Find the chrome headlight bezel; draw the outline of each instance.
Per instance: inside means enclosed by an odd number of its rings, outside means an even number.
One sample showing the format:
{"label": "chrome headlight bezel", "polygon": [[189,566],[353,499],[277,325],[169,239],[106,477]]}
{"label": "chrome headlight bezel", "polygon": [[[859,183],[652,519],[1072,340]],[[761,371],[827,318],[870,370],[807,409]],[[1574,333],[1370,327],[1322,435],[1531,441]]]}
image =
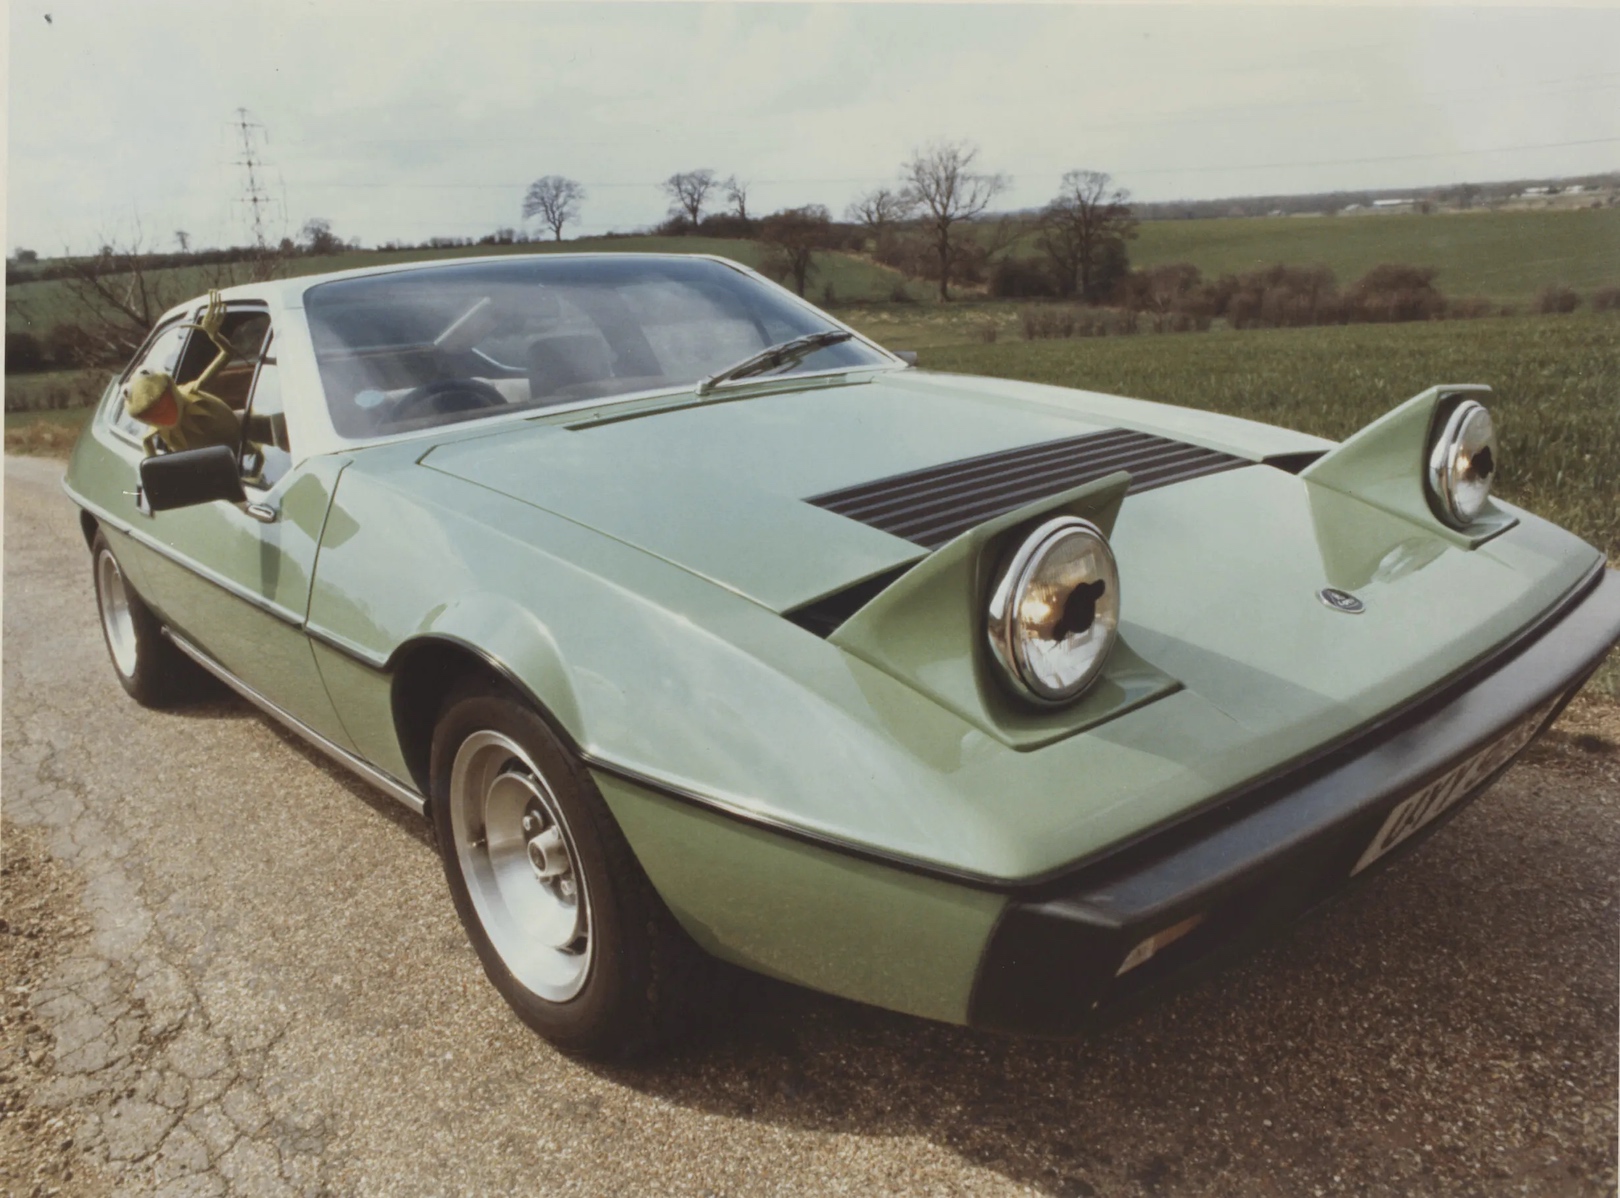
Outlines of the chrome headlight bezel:
{"label": "chrome headlight bezel", "polygon": [[[1120,595],[1117,564],[1105,534],[1094,523],[1072,515],[1049,519],[1034,530],[1012,554],[990,594],[987,612],[987,631],[992,652],[1008,684],[1018,696],[1035,705],[1052,708],[1068,705],[1085,693],[1100,676],[1118,634]],[[1048,618],[1056,614],[1054,630],[1067,616],[1054,612],[1046,600],[1031,596],[1031,588],[1042,583],[1041,575],[1059,549],[1072,545],[1076,537],[1096,556],[1092,580],[1105,584],[1091,599],[1093,605],[1082,666],[1076,677],[1065,683],[1052,680],[1052,671],[1033,658],[1031,640],[1026,634],[1031,606],[1044,607]],[[1065,595],[1065,607],[1078,588],[1078,584]]]}
{"label": "chrome headlight bezel", "polygon": [[1457,529],[1463,529],[1476,522],[1487,508],[1497,467],[1499,454],[1493,423],[1489,410],[1476,400],[1462,400],[1448,415],[1432,445],[1427,464],[1428,491],[1437,513],[1446,524]]}

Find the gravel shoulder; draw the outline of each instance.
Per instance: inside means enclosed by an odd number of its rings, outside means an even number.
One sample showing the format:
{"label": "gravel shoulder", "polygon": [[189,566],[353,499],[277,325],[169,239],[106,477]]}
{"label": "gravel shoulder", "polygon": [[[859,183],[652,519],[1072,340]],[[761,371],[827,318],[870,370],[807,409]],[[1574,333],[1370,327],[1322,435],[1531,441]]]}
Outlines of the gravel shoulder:
{"label": "gravel shoulder", "polygon": [[558,1054],[508,1014],[465,943],[423,828],[393,804],[333,769],[227,694],[176,713],[147,713],[124,698],[104,657],[77,518],[58,488],[60,463],[6,459],[0,899],[0,1194],[642,1194],[1306,1195],[1613,1194],[1615,1187],[1620,847],[1620,707],[1579,701],[1516,769],[1405,862],[1278,943],[1098,1036],[1072,1045],[1002,1039],[909,1019],[761,980],[723,1031],[638,1067],[595,1067]]}

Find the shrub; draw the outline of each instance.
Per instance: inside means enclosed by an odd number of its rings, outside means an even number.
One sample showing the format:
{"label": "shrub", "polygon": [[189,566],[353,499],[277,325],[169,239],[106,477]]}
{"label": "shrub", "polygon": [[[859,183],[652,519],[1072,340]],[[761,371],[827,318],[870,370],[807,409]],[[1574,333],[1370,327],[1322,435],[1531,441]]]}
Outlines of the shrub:
{"label": "shrub", "polygon": [[[1128,336],[1143,332],[1139,313],[1128,309],[1073,305],[1030,305],[1020,311],[1020,330],[1024,339],[1064,339],[1078,337]],[[1182,328],[1200,327],[1194,318],[1185,317]],[[982,329],[977,333],[983,340],[994,341],[994,335]]]}
{"label": "shrub", "polygon": [[1379,264],[1350,286],[1343,295],[1344,313],[1347,320],[1367,322],[1400,322],[1443,318],[1446,310],[1445,298],[1433,285],[1437,269],[1399,264]]}
{"label": "shrub", "polygon": [[1600,288],[1591,295],[1590,305],[1594,311],[1611,311],[1620,310],[1620,287],[1614,286]]}
{"label": "shrub", "polygon": [[1275,265],[1240,275],[1224,277],[1208,290],[1206,302],[1211,312],[1222,313],[1234,328],[1261,327],[1294,327],[1342,322],[1344,312],[1333,273],[1326,266],[1302,267]]}
{"label": "shrub", "polygon": [[1004,258],[996,263],[989,280],[989,294],[996,298],[1043,298],[1055,296],[1058,290],[1046,263],[1036,259]]}
{"label": "shrub", "polygon": [[987,320],[975,327],[971,333],[976,340],[989,344],[997,342],[999,331],[997,324],[993,321]]}
{"label": "shrub", "polygon": [[1204,285],[1199,268],[1189,263],[1171,263],[1133,272],[1116,287],[1116,296],[1130,312],[1148,314],[1154,332],[1179,332],[1208,329],[1217,308],[1212,289]]}
{"label": "shrub", "polygon": [[1070,307],[1048,305],[1032,306],[1021,309],[1020,322],[1022,334],[1025,340],[1074,337],[1076,330],[1076,310]]}
{"label": "shrub", "polygon": [[107,380],[103,374],[86,373],[66,380],[55,379],[38,386],[11,386],[6,388],[4,408],[7,412],[54,411],[77,408],[93,404],[99,399]]}
{"label": "shrub", "polygon": [[1447,301],[1446,316],[1453,319],[1475,319],[1493,316],[1498,312],[1497,305],[1488,298],[1475,296],[1451,300]]}
{"label": "shrub", "polygon": [[836,303],[838,299],[835,287],[833,282],[829,280],[823,285],[821,300],[824,305],[830,306]]}
{"label": "shrub", "polygon": [[890,290],[888,298],[891,303],[913,304],[917,302],[916,298],[911,292],[904,280],[896,280]]}
{"label": "shrub", "polygon": [[1532,310],[1538,314],[1567,314],[1572,312],[1579,306],[1580,298],[1574,290],[1564,285],[1554,285],[1543,288],[1537,295]]}
{"label": "shrub", "polygon": [[88,365],[106,357],[106,348],[83,327],[75,323],[62,323],[51,328],[44,338],[44,352],[56,368],[67,368]]}
{"label": "shrub", "polygon": [[46,364],[45,352],[38,337],[29,332],[6,332],[5,337],[5,369],[7,373],[22,373],[41,370]]}
{"label": "shrub", "polygon": [[[703,218],[695,231],[700,232],[704,236],[718,238],[746,238],[754,236],[758,222],[738,217],[733,212],[711,214]],[[687,231],[694,231],[688,221],[686,227]]]}

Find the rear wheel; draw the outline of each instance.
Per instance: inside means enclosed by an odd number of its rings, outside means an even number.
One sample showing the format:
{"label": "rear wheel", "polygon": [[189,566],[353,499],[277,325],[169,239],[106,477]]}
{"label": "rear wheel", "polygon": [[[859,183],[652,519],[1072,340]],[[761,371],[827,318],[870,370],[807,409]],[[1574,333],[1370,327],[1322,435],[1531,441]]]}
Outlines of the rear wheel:
{"label": "rear wheel", "polygon": [[163,636],[159,621],[130,585],[103,533],[97,532],[92,543],[93,573],[102,631],[119,683],[137,702],[150,707],[166,707],[196,696],[205,687],[205,675]]}
{"label": "rear wheel", "polygon": [[532,709],[502,688],[472,681],[453,690],[441,714],[432,745],[432,816],[448,883],[461,920],[490,980],[525,1022],[561,1047],[595,1056],[630,1056],[685,1030],[708,1004],[722,967],[691,942],[654,891],[588,775]]}

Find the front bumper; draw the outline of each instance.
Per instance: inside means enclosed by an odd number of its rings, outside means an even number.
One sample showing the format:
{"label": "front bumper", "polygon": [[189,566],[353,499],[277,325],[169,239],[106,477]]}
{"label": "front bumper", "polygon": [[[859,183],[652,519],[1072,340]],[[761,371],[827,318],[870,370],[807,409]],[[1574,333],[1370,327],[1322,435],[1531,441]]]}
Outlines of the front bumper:
{"label": "front bumper", "polygon": [[[969,1024],[991,1030],[1050,1036],[1073,1035],[1113,1010],[1130,1006],[1198,965],[1232,954],[1262,939],[1406,851],[1493,782],[1517,755],[1487,752],[1498,740],[1520,749],[1548,726],[1620,638],[1620,572],[1602,569],[1531,632],[1437,691],[1312,759],[1218,802],[1202,812],[1008,904],[982,957],[970,1004]],[[1384,838],[1393,809],[1427,788],[1446,793],[1441,814],[1365,870],[1361,868],[1375,835]],[[1158,951],[1143,955],[1156,940],[1166,942]]]}

